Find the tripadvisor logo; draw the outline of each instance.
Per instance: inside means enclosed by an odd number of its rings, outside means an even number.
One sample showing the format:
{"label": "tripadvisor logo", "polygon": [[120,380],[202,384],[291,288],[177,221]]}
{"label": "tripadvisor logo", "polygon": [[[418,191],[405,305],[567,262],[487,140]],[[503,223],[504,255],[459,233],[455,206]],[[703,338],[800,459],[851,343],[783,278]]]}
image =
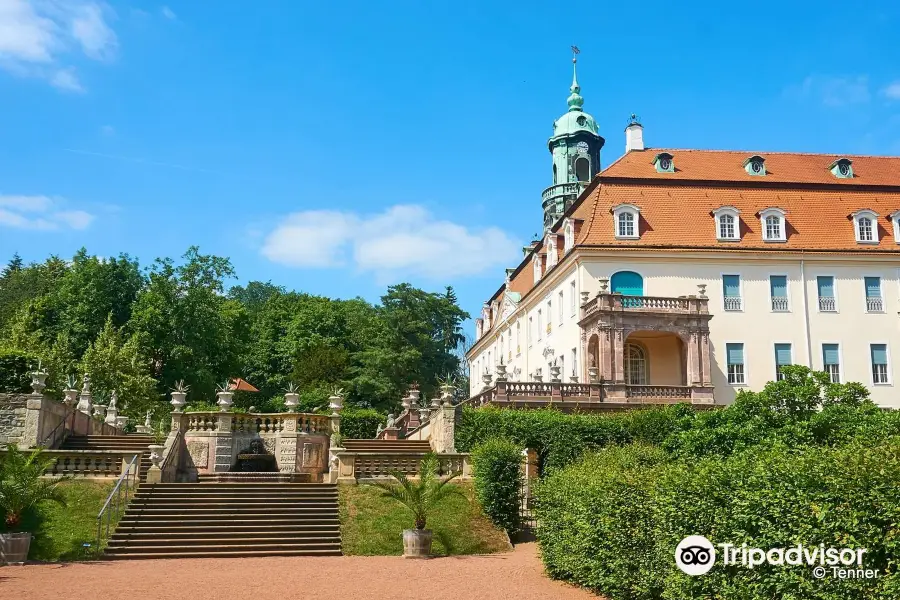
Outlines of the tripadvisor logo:
{"label": "tripadvisor logo", "polygon": [[705,536],[693,535],[685,538],[677,545],[675,552],[675,562],[679,569],[689,575],[695,576],[707,573],[715,565],[716,552],[712,543]]}

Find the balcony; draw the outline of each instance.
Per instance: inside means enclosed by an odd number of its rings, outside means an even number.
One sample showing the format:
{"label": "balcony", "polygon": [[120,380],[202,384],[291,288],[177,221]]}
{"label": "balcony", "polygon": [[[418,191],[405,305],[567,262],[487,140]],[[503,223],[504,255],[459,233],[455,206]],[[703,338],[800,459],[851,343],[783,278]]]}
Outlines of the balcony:
{"label": "balcony", "polygon": [[726,296],[724,299],[724,309],[727,311],[742,311],[742,298],[739,296]]}
{"label": "balcony", "polygon": [[884,312],[883,303],[883,299],[880,297],[866,297],[866,304],[867,312]]}
{"label": "balcony", "polygon": [[788,297],[772,297],[771,300],[772,312],[788,312],[789,308]]}
{"label": "balcony", "polygon": [[594,300],[582,305],[582,320],[599,312],[608,311],[624,311],[636,314],[646,313],[650,314],[685,315],[708,313],[708,298],[696,296],[674,297],[659,297],[624,295],[616,293],[606,293],[602,292]]}
{"label": "balcony", "polygon": [[545,203],[552,198],[563,196],[573,196],[577,197],[586,186],[588,182],[575,182],[573,183],[566,183],[553,185],[545,189],[542,193],[542,203]]}
{"label": "balcony", "polygon": [[822,296],[818,298],[819,310],[821,312],[836,312],[836,301],[834,297],[826,297]]}

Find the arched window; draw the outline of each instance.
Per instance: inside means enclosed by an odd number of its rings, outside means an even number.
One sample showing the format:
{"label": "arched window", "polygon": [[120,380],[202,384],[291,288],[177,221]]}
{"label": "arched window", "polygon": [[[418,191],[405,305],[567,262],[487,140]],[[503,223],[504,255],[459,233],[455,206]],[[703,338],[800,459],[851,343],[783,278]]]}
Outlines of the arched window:
{"label": "arched window", "polygon": [[723,239],[733,239],[736,237],[735,232],[735,220],[733,216],[726,214],[720,215],[719,224],[720,228],[719,237]]}
{"label": "arched window", "polygon": [[575,160],[575,172],[577,180],[583,182],[589,181],[590,177],[590,164],[588,159],[584,157],[581,157]]}
{"label": "arched window", "polygon": [[872,220],[867,217],[860,217],[858,221],[859,235],[859,241],[873,241],[873,233]]}
{"label": "arched window", "polygon": [[553,185],[557,185],[557,166],[554,164],[552,168],[553,177],[552,180]]}
{"label": "arched window", "polygon": [[635,232],[634,215],[629,212],[622,212],[618,218],[618,235],[621,237],[635,237]]}
{"label": "arched window", "polygon": [[765,209],[759,213],[761,221],[763,237],[763,241],[768,241],[781,242],[786,241],[786,234],[785,213],[781,208],[771,207]]}
{"label": "arched window", "polygon": [[629,271],[619,271],[612,275],[610,282],[612,292],[616,292],[628,296],[643,296],[643,279],[641,275],[635,272]]}
{"label": "arched window", "polygon": [[878,214],[870,209],[865,209],[854,212],[851,216],[854,218],[856,239],[857,243],[872,244],[877,244],[879,241],[878,229],[877,224]]}
{"label": "arched window", "polygon": [[626,344],[625,355],[625,370],[626,380],[629,385],[647,385],[647,362],[644,349],[640,345],[630,343]]}

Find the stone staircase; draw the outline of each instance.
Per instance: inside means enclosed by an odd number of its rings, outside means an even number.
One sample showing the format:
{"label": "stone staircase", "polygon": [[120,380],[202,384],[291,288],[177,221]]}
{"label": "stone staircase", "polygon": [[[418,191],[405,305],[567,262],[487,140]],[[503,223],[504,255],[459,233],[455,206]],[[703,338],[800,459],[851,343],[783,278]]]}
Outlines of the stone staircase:
{"label": "stone staircase", "polygon": [[373,452],[389,454],[396,454],[423,455],[431,451],[430,441],[426,440],[413,440],[357,439],[345,439],[342,443],[345,450],[349,452]]}
{"label": "stone staircase", "polygon": [[155,442],[150,435],[130,434],[129,435],[111,436],[94,435],[84,436],[71,436],[65,439],[60,449],[65,450],[102,451],[108,450],[126,452],[133,452],[137,454],[142,454],[140,461],[139,473],[140,481],[145,481],[147,472],[151,466],[149,445]]}
{"label": "stone staircase", "polygon": [[141,484],[105,548],[105,559],[115,559],[321,555],[341,555],[340,525],[336,485],[330,484],[249,482],[245,483],[179,483]]}

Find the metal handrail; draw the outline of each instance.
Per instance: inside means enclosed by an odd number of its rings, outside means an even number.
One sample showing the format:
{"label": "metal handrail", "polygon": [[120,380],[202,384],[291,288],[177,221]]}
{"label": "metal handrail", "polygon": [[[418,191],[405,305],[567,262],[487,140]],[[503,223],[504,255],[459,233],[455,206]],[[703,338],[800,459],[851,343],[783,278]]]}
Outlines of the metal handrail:
{"label": "metal handrail", "polygon": [[[116,512],[116,519],[118,520],[121,514],[123,504],[128,502],[129,491],[133,492],[137,488],[138,470],[138,460],[141,454],[135,454],[129,463],[127,467],[119,477],[114,487],[111,491],[97,517],[97,548],[100,548],[102,536],[103,521],[104,513],[106,516],[106,527],[105,531],[107,539],[109,536],[109,529],[112,516],[112,510],[108,510],[115,496],[115,503],[111,506]],[[123,489],[122,485],[124,481],[125,484],[124,489],[124,503],[122,497]]]}
{"label": "metal handrail", "polygon": [[[65,440],[65,426],[68,422],[70,417],[76,412],[77,408],[74,407],[66,413],[62,421],[56,425],[52,431],[47,435],[41,443],[40,446],[44,448],[52,449],[58,440],[57,439],[57,434],[61,427],[63,432],[62,440],[59,441]],[[48,446],[48,440],[50,440],[50,444]]]}

